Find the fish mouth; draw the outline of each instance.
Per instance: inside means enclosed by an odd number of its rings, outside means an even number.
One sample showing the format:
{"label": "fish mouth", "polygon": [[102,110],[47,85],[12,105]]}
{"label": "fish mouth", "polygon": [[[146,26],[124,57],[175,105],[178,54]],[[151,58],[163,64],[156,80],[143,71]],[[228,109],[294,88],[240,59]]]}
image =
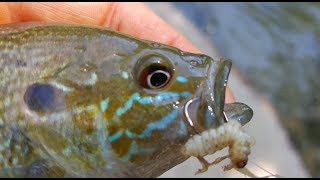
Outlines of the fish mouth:
{"label": "fish mouth", "polygon": [[235,120],[239,121],[243,126],[250,121],[253,115],[252,109],[247,105],[241,102],[237,102],[225,104],[225,95],[228,78],[230,73],[232,64],[231,60],[225,59],[220,59],[220,61],[213,61],[209,70],[208,76],[208,81],[204,83],[196,95],[185,104],[184,108],[184,112],[187,121],[194,133],[200,133],[207,129],[219,127],[221,125],[231,120]]}

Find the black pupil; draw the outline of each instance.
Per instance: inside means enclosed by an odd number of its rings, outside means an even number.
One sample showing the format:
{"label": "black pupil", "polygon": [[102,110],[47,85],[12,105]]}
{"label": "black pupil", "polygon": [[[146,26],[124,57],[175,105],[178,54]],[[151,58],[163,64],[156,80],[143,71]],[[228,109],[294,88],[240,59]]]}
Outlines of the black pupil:
{"label": "black pupil", "polygon": [[54,95],[54,88],[51,86],[52,85],[35,83],[27,88],[24,98],[25,102],[28,106],[30,110],[39,111],[44,111],[49,110],[52,108],[53,108],[55,96]]}
{"label": "black pupil", "polygon": [[166,82],[168,78],[166,74],[162,72],[157,72],[155,73],[151,76],[150,81],[151,85],[157,87],[163,85],[165,82],[166,84]]}

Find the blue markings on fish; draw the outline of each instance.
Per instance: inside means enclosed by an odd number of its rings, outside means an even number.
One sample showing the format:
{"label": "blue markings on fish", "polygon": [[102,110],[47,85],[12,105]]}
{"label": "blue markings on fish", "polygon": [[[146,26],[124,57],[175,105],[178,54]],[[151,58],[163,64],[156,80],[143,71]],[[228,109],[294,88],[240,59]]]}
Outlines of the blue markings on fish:
{"label": "blue markings on fish", "polygon": [[94,85],[97,81],[98,78],[96,73],[92,73],[90,77],[90,79],[85,80],[84,83],[86,85]]}
{"label": "blue markings on fish", "polygon": [[153,122],[148,124],[147,126],[142,133],[138,134],[135,134],[131,132],[128,130],[126,130],[126,135],[131,138],[145,138],[150,137],[152,132],[155,130],[165,129],[177,116],[178,115],[178,111],[176,110],[174,110],[168,114],[164,117],[158,121]]}
{"label": "blue markings on fish", "polygon": [[161,104],[163,101],[168,100],[175,98],[179,98],[180,96],[180,94],[175,92],[162,92],[160,93],[156,96],[154,98],[154,103],[157,104]]}
{"label": "blue markings on fish", "polygon": [[128,72],[123,71],[121,74],[121,77],[125,79],[128,79],[129,77],[129,76]]}
{"label": "blue markings on fish", "polygon": [[178,110],[174,110],[167,115],[158,121],[150,123],[149,123],[145,129],[141,134],[137,135],[138,139],[139,138],[151,137],[150,136],[152,132],[153,131],[159,129],[163,129],[167,127],[177,116],[178,114]]}
{"label": "blue markings on fish", "polygon": [[108,137],[108,141],[112,143],[113,142],[117,140],[122,136],[123,132],[121,131],[119,131],[114,134]]}
{"label": "blue markings on fish", "polygon": [[190,96],[190,92],[185,91],[180,93],[174,92],[161,92],[157,95],[154,97],[148,96],[144,97],[140,97],[140,94],[138,93],[134,93],[125,104],[125,106],[123,107],[118,108],[116,112],[116,115],[120,117],[122,115],[132,107],[134,101],[136,101],[140,103],[141,104],[152,104],[159,105],[165,103],[166,100],[173,100],[171,99],[179,100],[177,99],[181,97],[180,96],[185,98],[186,97]]}
{"label": "blue markings on fish", "polygon": [[127,162],[128,161],[130,160],[130,157],[138,152],[138,144],[137,146],[136,142],[132,142],[132,143],[126,155],[122,157],[122,160]]}
{"label": "blue markings on fish", "polygon": [[139,98],[139,103],[142,104],[149,104],[153,103],[153,97],[147,96],[149,97],[144,97],[140,99]]}
{"label": "blue markings on fish", "polygon": [[70,147],[66,147],[63,151],[63,153],[65,156],[69,156],[71,154],[71,150]]}
{"label": "blue markings on fish", "polygon": [[[147,127],[139,134],[132,133],[131,131],[127,129],[125,130],[125,134],[130,138],[132,139],[137,138],[145,138],[150,137],[152,132],[155,130],[165,129],[173,120],[175,120],[178,115],[178,110],[175,109],[169,113],[164,117],[157,121],[151,123],[147,125]],[[123,130],[121,130],[108,137],[109,142],[113,142],[119,139],[123,134]]]}
{"label": "blue markings on fish", "polygon": [[180,94],[180,95],[185,98],[190,96],[192,94],[189,92],[185,91]]}
{"label": "blue markings on fish", "polygon": [[121,116],[123,114],[132,107],[133,101],[140,99],[140,97],[139,93],[136,93],[132,94],[132,95],[129,100],[125,103],[125,107],[121,108],[118,108],[116,112],[117,117],[118,116]]}
{"label": "blue markings on fish", "polygon": [[108,107],[109,102],[109,98],[105,99],[100,102],[100,108],[101,112],[105,112]]}
{"label": "blue markings on fish", "polygon": [[134,140],[131,144],[131,145],[126,155],[124,155],[121,159],[126,162],[128,162],[133,155],[142,154],[146,153],[146,154],[150,153],[154,151],[154,148],[139,148],[136,142]]}
{"label": "blue markings on fish", "polygon": [[181,83],[185,83],[189,80],[185,77],[183,76],[178,76],[177,75],[176,80]]}

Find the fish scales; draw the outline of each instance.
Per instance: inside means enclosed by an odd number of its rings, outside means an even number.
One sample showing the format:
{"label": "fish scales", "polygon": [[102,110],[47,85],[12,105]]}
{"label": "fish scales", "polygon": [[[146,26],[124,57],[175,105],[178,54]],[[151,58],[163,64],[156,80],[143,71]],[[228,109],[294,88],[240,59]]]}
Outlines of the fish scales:
{"label": "fish scales", "polygon": [[[228,60],[216,61],[205,55],[189,53],[163,44],[139,39],[101,27],[47,23],[21,23],[0,26],[0,106],[0,176],[21,177],[156,177],[188,158],[180,150],[190,137],[194,134],[219,125],[223,107],[225,86],[214,82],[226,81],[231,64]],[[195,104],[198,113],[193,113],[196,126],[190,126],[183,113],[186,102],[195,97],[202,97],[201,102]],[[239,105],[229,108],[235,117],[244,117],[246,122],[252,118],[243,112],[234,114]],[[213,102],[207,100],[215,93],[217,100]],[[213,108],[214,112],[208,113],[208,106]]]}

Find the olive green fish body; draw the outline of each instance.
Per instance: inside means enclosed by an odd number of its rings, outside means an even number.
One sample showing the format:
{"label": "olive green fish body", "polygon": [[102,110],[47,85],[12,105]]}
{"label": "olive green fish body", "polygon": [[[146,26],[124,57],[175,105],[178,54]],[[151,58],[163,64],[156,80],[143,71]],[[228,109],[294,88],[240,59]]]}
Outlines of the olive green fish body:
{"label": "olive green fish body", "polygon": [[[215,61],[205,55],[182,52],[176,48],[153,42],[141,40],[105,28],[76,25],[47,24],[43,23],[26,23],[0,26],[0,105],[0,176],[21,176],[28,177],[39,176],[60,177],[155,177],[187,159],[179,151],[189,137],[196,132],[186,119],[184,105],[192,98],[201,97],[202,101],[197,105],[199,121],[199,132],[222,120],[213,120],[222,115],[224,100],[224,86],[214,84],[217,80],[226,81],[231,63],[227,61]],[[213,103],[220,103],[219,107],[214,107],[212,113],[208,115],[208,103],[204,97],[213,96],[217,99]],[[234,107],[229,112],[235,112]],[[213,78],[217,75],[222,78]]]}

